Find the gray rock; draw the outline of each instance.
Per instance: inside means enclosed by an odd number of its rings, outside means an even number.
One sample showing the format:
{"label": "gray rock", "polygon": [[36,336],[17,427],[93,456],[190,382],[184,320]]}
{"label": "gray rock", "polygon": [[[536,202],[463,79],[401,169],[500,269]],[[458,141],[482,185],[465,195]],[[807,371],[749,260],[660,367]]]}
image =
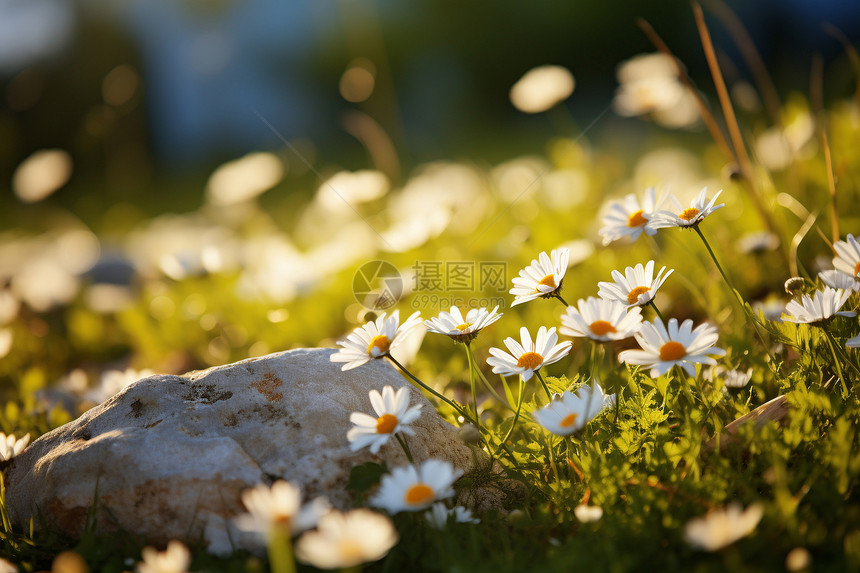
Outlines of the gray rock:
{"label": "gray rock", "polygon": [[256,484],[282,478],[301,485],[306,499],[325,495],[335,507],[346,509],[353,503],[345,487],[351,469],[359,463],[384,460],[391,468],[408,462],[394,439],[374,455],[365,450],[352,453],[346,439],[351,411],[372,412],[367,391],[387,386],[411,388],[410,404],[423,403],[421,417],[413,425],[417,435],[409,440],[416,461],[432,457],[447,460],[467,472],[473,461],[472,451],[458,438],[456,429],[439,417],[430,403],[384,359],[344,372],[329,359],[332,349],[298,349],[180,376],[158,375],[137,381],[120,393],[71,422],[39,438],[14,460],[5,472],[7,505],[14,524],[25,528],[32,517],[71,536],[80,535],[90,508],[98,499],[96,517],[99,530],[124,529],[157,544],[171,539],[198,540],[207,522],[227,519],[242,511],[240,492]]}

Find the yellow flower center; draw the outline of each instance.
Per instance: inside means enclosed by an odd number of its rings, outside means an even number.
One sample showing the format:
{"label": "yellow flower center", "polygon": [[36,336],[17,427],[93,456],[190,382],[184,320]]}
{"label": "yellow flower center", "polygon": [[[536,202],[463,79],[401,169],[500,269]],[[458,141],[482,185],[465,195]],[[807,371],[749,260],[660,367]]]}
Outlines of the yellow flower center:
{"label": "yellow flower center", "polygon": [[597,320],[590,324],[590,329],[593,334],[597,336],[603,336],[609,333],[616,333],[617,331],[615,327],[610,323],[606,321],[601,320]]}
{"label": "yellow flower center", "polygon": [[686,221],[690,221],[694,219],[699,213],[698,208],[690,207],[685,209],[679,214],[679,218],[680,218]]}
{"label": "yellow flower center", "polygon": [[462,332],[462,331],[466,330],[472,326],[472,323],[464,323],[457,326],[456,325],[456,329]]}
{"label": "yellow flower center", "polygon": [[686,355],[686,350],[684,346],[678,342],[674,341],[669,341],[662,345],[660,349],[660,359],[663,361],[674,361],[679,360]]}
{"label": "yellow flower center", "polygon": [[343,559],[343,561],[352,561],[363,560],[365,554],[362,545],[351,539],[341,539],[337,544],[338,551]]}
{"label": "yellow flower center", "polygon": [[[550,274],[542,278],[537,284],[538,286],[541,285],[547,286],[553,289],[558,288],[554,278],[554,275]],[[539,288],[535,288],[535,292],[539,292]]]}
{"label": "yellow flower center", "polygon": [[640,286],[631,290],[628,294],[627,298],[628,304],[637,304],[639,295],[649,292],[649,288],[644,286]]}
{"label": "yellow flower center", "polygon": [[855,265],[855,269],[854,270],[855,276],[860,276],[860,262],[859,262]]}
{"label": "yellow flower center", "polygon": [[568,428],[574,425],[578,417],[578,413],[570,413],[560,422],[560,426],[564,428]]}
{"label": "yellow flower center", "polygon": [[395,415],[389,414],[384,414],[377,419],[376,430],[378,434],[391,434],[394,430],[398,423],[398,419]]}
{"label": "yellow flower center", "polygon": [[647,219],[644,216],[644,210],[639,210],[634,212],[629,216],[627,226],[633,228],[638,227],[645,225],[647,223]]}
{"label": "yellow flower center", "polygon": [[543,357],[539,354],[535,352],[527,352],[520,356],[517,362],[517,367],[524,367],[530,370],[534,370],[540,367],[543,361]]}
{"label": "yellow flower center", "polygon": [[424,483],[418,482],[407,489],[404,499],[407,504],[413,506],[426,504],[434,500],[435,494],[432,488]]}
{"label": "yellow flower center", "polygon": [[373,348],[377,348],[379,351],[379,355],[385,354],[389,349],[391,342],[387,336],[383,335],[376,335],[371,341],[367,348],[367,353],[373,357]]}
{"label": "yellow flower center", "polygon": [[288,528],[292,520],[293,515],[283,514],[279,514],[277,513],[273,515],[273,519],[275,526],[286,529]]}

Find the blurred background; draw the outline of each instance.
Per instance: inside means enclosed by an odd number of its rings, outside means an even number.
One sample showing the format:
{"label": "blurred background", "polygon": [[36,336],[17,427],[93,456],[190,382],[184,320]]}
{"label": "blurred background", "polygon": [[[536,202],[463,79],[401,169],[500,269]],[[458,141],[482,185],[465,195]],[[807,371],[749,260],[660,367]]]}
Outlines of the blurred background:
{"label": "blurred background", "polygon": [[[537,252],[568,242],[576,265],[594,253],[602,200],[658,183],[691,192],[706,183],[722,188],[731,172],[665,65],[632,58],[655,50],[635,21],[645,18],[682,61],[711,106],[718,107],[690,5],[684,1],[473,2],[435,1],[125,0],[0,0],[0,385],[8,399],[56,385],[79,394],[123,381],[104,374],[134,368],[181,372],[295,346],[325,344],[371,316],[349,290],[357,267],[370,259],[390,260],[406,273],[419,260],[508,261],[508,281]],[[817,160],[808,100],[813,54],[822,56],[825,105],[852,100],[857,86],[849,47],[860,39],[860,5],[842,0],[767,0],[703,4],[721,64],[756,162],[796,183],[792,165]],[[737,34],[750,36],[782,100],[769,108],[738,46]],[[553,101],[519,102],[511,89],[532,67],[560,65],[574,77],[544,78],[536,90]],[[764,269],[746,278],[753,292],[765,293],[785,279]],[[595,281],[634,256],[607,251],[595,266]],[[848,123],[841,142],[856,142],[857,108],[843,110]],[[768,235],[747,240],[749,253],[774,248]],[[557,318],[546,309],[528,310],[549,323]],[[7,411],[2,425],[9,431],[17,417]],[[568,297],[592,295],[590,283]],[[533,197],[522,195],[540,178]],[[663,73],[661,83],[641,83]]]}

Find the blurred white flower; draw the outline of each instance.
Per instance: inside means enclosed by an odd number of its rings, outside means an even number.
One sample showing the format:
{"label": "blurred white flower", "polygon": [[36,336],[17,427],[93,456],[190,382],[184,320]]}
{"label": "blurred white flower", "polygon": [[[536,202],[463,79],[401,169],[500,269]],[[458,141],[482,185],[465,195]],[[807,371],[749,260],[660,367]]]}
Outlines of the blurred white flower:
{"label": "blurred white flower", "polygon": [[5,559],[0,558],[0,573],[18,573],[18,568],[13,564]]}
{"label": "blurred white flower", "polygon": [[0,288],[0,325],[4,325],[9,323],[17,317],[20,306],[19,300],[8,288]]}
{"label": "blurred white flower", "polygon": [[774,250],[779,246],[780,241],[778,236],[768,231],[759,231],[757,232],[747,233],[736,241],[737,249],[741,252],[747,254],[756,254]]}
{"label": "blurred white flower", "polygon": [[613,104],[616,113],[625,117],[646,116],[667,127],[674,128],[688,127],[696,123],[700,117],[694,95],[679,80],[674,62],[666,55],[656,53],[639,55],[622,63],[616,73],[619,84]]}
{"label": "blurred white flower", "polygon": [[270,486],[261,483],[250,489],[244,490],[241,497],[247,512],[239,515],[234,519],[235,526],[242,532],[249,534],[248,545],[250,549],[259,549],[265,547],[274,534],[280,534],[290,536],[314,527],[321,516],[330,511],[330,506],[326,498],[317,498],[309,503],[301,505],[301,493],[298,487],[284,480],[277,480]]}
{"label": "blurred white flower", "polygon": [[603,511],[601,507],[592,505],[580,504],[574,510],[574,514],[579,521],[583,523],[590,523],[595,522],[601,519],[603,515]]}
{"label": "blurred white flower", "polygon": [[417,511],[430,507],[434,502],[454,495],[453,483],[463,474],[462,470],[456,469],[448,462],[432,458],[426,460],[417,467],[413,465],[394,468],[390,474],[383,477],[379,489],[369,501],[369,505],[382,508],[392,515],[404,511]]}
{"label": "blurred white flower", "polygon": [[711,369],[708,377],[712,380],[719,378],[723,380],[723,383],[726,388],[737,389],[742,388],[748,385],[754,371],[751,367],[744,371],[733,369],[727,369],[721,366],[716,366]]}
{"label": "blurred white flower", "polygon": [[8,328],[0,328],[0,358],[4,357],[10,352],[14,339],[14,335],[12,330]]}
{"label": "blurred white flower", "polygon": [[354,172],[342,171],[329,178],[318,189],[315,199],[327,212],[348,210],[352,211],[358,205],[383,197],[390,190],[390,184],[387,177],[381,172],[373,170],[360,170]]}
{"label": "blurred white flower", "polygon": [[254,152],[223,164],[216,169],[210,177],[206,187],[207,198],[213,205],[233,205],[253,199],[279,183],[284,175],[284,165],[280,159],[272,153],[262,152]]}
{"label": "blurred white flower", "polygon": [[14,434],[7,435],[0,431],[0,461],[7,461],[19,454],[24,450],[29,442],[30,437],[29,433],[17,440]]}
{"label": "blurred white flower", "polygon": [[601,386],[596,382],[591,386],[587,385],[583,386],[574,393],[567,391],[561,394],[555,394],[550,403],[538,410],[531,412],[534,419],[543,427],[554,434],[564,436],[570,435],[582,429],[603,410],[605,406],[614,402],[614,397],[605,395]]}
{"label": "blurred white flower", "polygon": [[695,548],[711,552],[717,551],[737,541],[753,532],[763,515],[763,507],[758,504],[752,504],[745,510],[738,504],[732,504],[726,507],[712,511],[703,517],[690,520],[685,527],[685,538],[688,543]]}
{"label": "blurred white flower", "polygon": [[369,394],[370,402],[376,414],[376,418],[360,412],[353,412],[350,416],[350,422],[355,425],[347,432],[347,438],[350,443],[350,450],[356,451],[369,445],[371,453],[376,454],[382,445],[388,442],[391,436],[398,432],[415,435],[414,430],[408,425],[420,417],[421,403],[409,407],[409,392],[406,387],[402,387],[395,392],[391,386],[384,386],[381,394],[376,390],[370,390]]}
{"label": "blurred white flower", "polygon": [[510,91],[510,98],[513,105],[519,110],[525,113],[539,113],[548,110],[566,99],[573,93],[575,82],[573,75],[565,67],[554,65],[544,65],[530,70],[519,79],[512,87]]}
{"label": "blurred white flower", "polygon": [[504,342],[511,354],[494,347],[489,350],[490,356],[486,363],[493,367],[493,372],[504,376],[520,374],[525,382],[530,379],[535,372],[544,366],[556,362],[565,356],[573,345],[569,340],[557,345],[558,337],[554,326],[548,330],[542,325],[538,331],[534,343],[526,327],[521,327],[520,333],[521,343],[510,337],[506,338]]}
{"label": "blurred white flower", "polygon": [[304,533],[297,541],[295,549],[298,560],[322,569],[347,569],[356,567],[364,563],[376,561],[385,556],[398,541],[398,535],[389,517],[364,509],[356,509],[344,514],[333,510],[319,519],[317,530]]}
{"label": "blurred white flower", "polygon": [[138,573],[187,573],[191,560],[191,555],[186,546],[179,541],[171,539],[165,551],[161,552],[154,548],[149,546],[144,548],[141,553],[143,560],[138,564],[137,569]]}
{"label": "blurred white flower", "polygon": [[849,348],[860,348],[860,335],[856,336],[846,341],[846,346]]}
{"label": "blurred white flower", "polygon": [[86,393],[85,398],[99,404],[107,400],[120,392],[132,383],[147,377],[154,375],[153,371],[148,369],[136,370],[132,368],[128,368],[124,370],[108,370],[102,373],[98,387]]}
{"label": "blurred white flower", "polygon": [[58,149],[48,149],[35,152],[23,161],[16,169],[12,178],[12,186],[15,193],[22,202],[29,203],[38,202],[48,197],[67,183],[71,176],[73,167],[72,158],[68,152]]}
{"label": "blurred white flower", "polygon": [[462,506],[458,506],[448,509],[445,504],[441,502],[437,502],[432,505],[425,515],[428,524],[432,527],[439,530],[444,530],[447,526],[450,519],[455,523],[470,523],[474,524],[481,523],[479,519],[474,517],[469,509]]}

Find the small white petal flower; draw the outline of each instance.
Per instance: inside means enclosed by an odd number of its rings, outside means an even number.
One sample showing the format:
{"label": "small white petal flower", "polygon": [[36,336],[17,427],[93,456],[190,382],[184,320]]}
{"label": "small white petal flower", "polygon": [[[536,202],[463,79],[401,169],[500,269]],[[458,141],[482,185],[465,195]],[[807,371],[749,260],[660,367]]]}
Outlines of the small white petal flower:
{"label": "small white petal flower", "polygon": [[569,306],[561,319],[562,325],[559,333],[573,337],[586,337],[598,341],[620,340],[632,336],[640,330],[642,321],[641,310],[638,306],[628,309],[627,305],[616,301],[590,297],[586,300],[581,299],[577,302],[577,307]]}
{"label": "small white petal flower", "polygon": [[646,322],[642,324],[642,329],[635,336],[642,350],[624,350],[619,355],[619,360],[631,364],[651,367],[650,374],[654,378],[665,373],[674,366],[681,366],[691,377],[696,375],[695,364],[715,365],[716,361],[708,355],[725,355],[725,350],[713,346],[718,340],[717,328],[704,322],[693,330],[693,320],[687,319],[679,327],[677,319],[673,318],[668,321],[668,329],[658,317],[652,323]]}
{"label": "small white petal flower", "polygon": [[398,541],[398,535],[389,517],[364,509],[356,509],[346,513],[333,511],[320,518],[317,530],[306,532],[297,540],[295,548],[298,560],[322,569],[349,569],[365,563],[376,561],[385,556]]}
{"label": "small white petal flower", "polygon": [[563,278],[568,267],[570,250],[563,247],[552,251],[548,256],[545,251],[540,253],[538,259],[532,260],[530,264],[519,272],[519,276],[512,279],[514,286],[508,293],[515,295],[515,299],[511,306],[515,306],[519,304],[533,300],[540,297],[549,297],[554,295],[560,290]]}
{"label": "small white petal flower", "polygon": [[685,526],[685,538],[688,543],[695,548],[711,552],[717,551],[729,545],[750,534],[757,526],[763,515],[763,507],[758,504],[752,504],[744,511],[739,504],[732,504],[724,508],[712,511],[703,517],[690,520]]}
{"label": "small white petal flower", "polygon": [[491,357],[487,359],[487,363],[493,367],[493,372],[504,376],[521,374],[524,380],[530,379],[533,373],[545,365],[554,363],[564,357],[570,350],[572,343],[568,341],[557,344],[558,337],[554,326],[548,330],[542,325],[538,331],[535,341],[533,343],[527,328],[523,326],[520,331],[521,343],[509,336],[504,342],[511,354],[497,348],[490,348]]}
{"label": "small white petal flower", "polygon": [[673,211],[662,210],[655,213],[652,219],[652,225],[656,228],[678,227],[683,228],[692,228],[702,222],[705,218],[716,210],[725,206],[724,202],[715,206],[715,203],[722,191],[718,191],[709,202],[706,196],[707,188],[703,188],[697,197],[692,200],[689,207],[685,208],[680,203],[677,198],[670,194],[670,198],[677,210]]}
{"label": "small white petal flower", "polygon": [[753,369],[749,368],[745,371],[727,369],[721,366],[714,366],[707,377],[712,380],[718,378],[722,378],[725,388],[738,389],[748,386],[753,373]]}
{"label": "small white petal flower", "polygon": [[601,519],[603,515],[603,509],[599,506],[590,506],[585,504],[581,504],[574,508],[574,514],[579,521],[583,523],[588,523],[595,522]]}
{"label": "small white petal flower", "polygon": [[851,290],[845,291],[826,287],[822,290],[816,291],[813,296],[803,295],[800,302],[794,300],[787,302],[782,320],[789,322],[813,324],[824,321],[835,315],[847,317],[855,316],[854,311],[839,311],[852,294]]}
{"label": "small white petal flower", "polygon": [[489,312],[486,308],[470,309],[464,317],[458,307],[452,306],[450,312],[441,311],[439,316],[423,321],[429,332],[443,334],[458,342],[470,342],[484,328],[500,319],[502,314],[498,312],[498,305]]}
{"label": "small white petal flower", "polygon": [[853,235],[849,234],[846,241],[836,241],[833,246],[837,255],[833,260],[833,264],[835,268],[853,277],[860,278],[860,245]]}
{"label": "small white petal flower", "polygon": [[171,539],[165,551],[161,552],[152,547],[145,547],[142,551],[142,556],[143,560],[138,564],[137,569],[139,573],[187,573],[187,569],[191,561],[191,555],[188,549],[179,541]]}
{"label": "small white petal flower", "polygon": [[326,499],[320,497],[302,507],[301,500],[301,493],[298,487],[287,481],[280,480],[273,483],[271,487],[261,484],[242,492],[242,501],[249,513],[238,515],[234,521],[240,531],[250,534],[250,544],[254,548],[265,547],[270,537],[277,532],[288,535],[293,535],[315,526],[319,518],[330,510],[330,505]]}
{"label": "small white petal flower", "polygon": [[665,200],[665,195],[657,201],[655,189],[652,187],[647,189],[641,204],[634,194],[627,194],[622,201],[613,201],[610,205],[602,219],[603,226],[598,232],[603,238],[603,246],[608,245],[614,241],[627,237],[634,240],[638,238],[644,231],[648,236],[656,234],[657,228],[652,225],[652,218],[654,214],[662,205]]}
{"label": "small white petal flower", "polygon": [[11,459],[22,452],[29,442],[30,437],[29,433],[17,440],[14,434],[6,435],[0,431],[0,461],[6,461]]}
{"label": "small white petal flower", "polygon": [[637,305],[641,306],[649,303],[655,297],[657,292],[664,282],[675,270],[671,269],[664,274],[666,267],[662,266],[655,278],[654,273],[655,262],[651,260],[644,266],[640,263],[633,267],[626,267],[623,275],[615,269],[611,272],[614,282],[598,282],[598,296],[608,300],[615,300],[629,306]]}
{"label": "small white petal flower", "polygon": [[415,312],[400,326],[399,321],[399,311],[395,310],[390,317],[386,317],[386,313],[381,314],[374,322],[369,322],[356,329],[343,340],[336,342],[341,348],[329,358],[333,362],[345,362],[342,370],[348,370],[360,366],[373,359],[381,358],[388,354],[405,339],[410,331],[421,324],[420,312]]}
{"label": "small white petal flower", "polygon": [[480,519],[474,518],[470,510],[462,506],[455,506],[454,508],[448,509],[443,502],[437,502],[429,509],[425,515],[428,524],[439,530],[444,530],[447,526],[450,519],[457,523],[470,523],[475,524],[480,523]]}
{"label": "small white petal flower", "polygon": [[395,514],[402,511],[417,511],[429,507],[436,501],[450,497],[455,494],[452,485],[462,474],[460,469],[455,470],[450,463],[435,459],[428,459],[417,468],[413,465],[395,468],[390,474],[383,477],[379,490],[370,500],[370,505],[383,508],[390,514]]}
{"label": "small white petal flower", "polygon": [[858,335],[846,341],[846,346],[849,348],[860,348],[860,335]]}
{"label": "small white petal flower", "polygon": [[848,274],[842,271],[835,269],[818,272],[819,276],[826,286],[839,290],[854,291],[860,291],[860,278]]}
{"label": "small white petal flower", "polygon": [[512,87],[510,91],[510,98],[513,105],[522,112],[532,114],[546,111],[568,98],[573,92],[575,85],[574,77],[567,68],[556,65],[545,65],[531,69],[518,80]]}
{"label": "small white petal flower", "polygon": [[555,394],[551,402],[546,406],[533,412],[532,415],[538,423],[553,434],[565,436],[570,435],[584,428],[586,424],[597,416],[609,402],[599,384],[594,383],[593,387],[587,385],[580,388],[575,394],[567,391],[562,394]]}
{"label": "small white petal flower", "polygon": [[383,445],[397,432],[402,432],[414,436],[414,431],[408,426],[420,416],[421,403],[409,408],[409,396],[407,387],[403,387],[395,392],[391,386],[385,386],[381,394],[376,390],[370,390],[369,395],[371,404],[376,414],[375,418],[364,413],[354,412],[350,415],[350,420],[354,425],[347,434],[351,450],[356,451],[369,445],[371,453],[376,454]]}

